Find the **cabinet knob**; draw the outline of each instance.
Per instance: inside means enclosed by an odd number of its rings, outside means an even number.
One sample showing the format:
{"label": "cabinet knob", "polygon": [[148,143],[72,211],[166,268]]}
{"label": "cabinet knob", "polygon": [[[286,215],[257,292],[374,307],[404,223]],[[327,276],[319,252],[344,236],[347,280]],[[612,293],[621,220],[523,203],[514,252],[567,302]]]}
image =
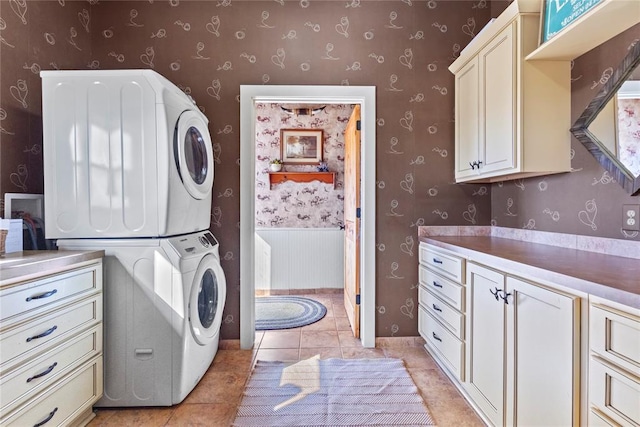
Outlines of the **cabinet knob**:
{"label": "cabinet knob", "polygon": [[434,339],[440,342],[442,342],[442,339],[434,332],[432,332],[432,335]]}
{"label": "cabinet knob", "polygon": [[501,296],[501,298],[504,302],[504,303],[508,305],[509,304],[508,301],[508,297],[512,295],[511,293],[504,293],[504,290],[503,292],[504,296]]}
{"label": "cabinet knob", "polygon": [[442,309],[437,306],[436,304],[432,304],[433,309],[438,312],[442,312]]}
{"label": "cabinet knob", "polygon": [[489,290],[491,294],[495,297],[496,301],[500,301],[498,300],[503,297],[500,296],[500,292],[503,292],[503,290],[496,287],[495,286],[495,291],[490,289]]}
{"label": "cabinet knob", "polygon": [[472,170],[477,169],[475,168],[480,169],[480,165],[484,162],[477,160],[479,161],[469,162],[470,167],[471,165]]}

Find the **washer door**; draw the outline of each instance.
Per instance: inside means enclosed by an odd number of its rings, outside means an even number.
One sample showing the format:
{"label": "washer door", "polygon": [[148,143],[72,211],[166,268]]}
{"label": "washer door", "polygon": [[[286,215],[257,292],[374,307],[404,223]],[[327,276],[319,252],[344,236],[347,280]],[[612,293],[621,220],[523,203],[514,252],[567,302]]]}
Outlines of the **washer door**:
{"label": "washer door", "polygon": [[217,258],[211,254],[207,254],[201,260],[192,283],[189,308],[189,321],[193,336],[197,343],[201,345],[206,345],[211,342],[220,331],[224,306],[226,298],[226,279],[223,271]]}
{"label": "washer door", "polygon": [[207,125],[195,111],[187,110],[182,113],[178,119],[174,134],[174,156],[180,177],[185,187],[191,196],[200,200],[208,196],[212,189],[214,178],[213,149]]}

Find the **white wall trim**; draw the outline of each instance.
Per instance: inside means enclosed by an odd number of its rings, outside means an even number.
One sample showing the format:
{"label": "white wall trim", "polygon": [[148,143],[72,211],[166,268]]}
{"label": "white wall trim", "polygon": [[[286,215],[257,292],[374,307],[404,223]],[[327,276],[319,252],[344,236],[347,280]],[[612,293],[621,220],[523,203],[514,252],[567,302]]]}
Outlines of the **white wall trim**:
{"label": "white wall trim", "polygon": [[376,94],[374,86],[289,86],[267,85],[241,85],[240,90],[240,227],[240,344],[242,349],[249,349],[253,347],[255,339],[255,273],[254,268],[255,258],[254,238],[255,228],[255,103],[270,103],[360,104],[362,121],[361,140],[361,207],[362,211],[361,230],[361,266],[360,270],[361,284],[361,341],[364,347],[375,347],[375,241],[376,137]]}

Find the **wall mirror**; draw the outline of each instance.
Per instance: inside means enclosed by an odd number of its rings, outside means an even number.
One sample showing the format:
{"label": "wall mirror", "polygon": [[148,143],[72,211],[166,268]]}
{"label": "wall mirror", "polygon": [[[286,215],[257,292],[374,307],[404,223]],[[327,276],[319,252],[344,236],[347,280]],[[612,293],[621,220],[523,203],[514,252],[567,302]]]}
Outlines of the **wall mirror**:
{"label": "wall mirror", "polygon": [[597,160],[626,191],[633,195],[640,195],[640,42],[632,46],[627,55],[608,81],[590,103],[572,127],[571,132],[589,151]]}

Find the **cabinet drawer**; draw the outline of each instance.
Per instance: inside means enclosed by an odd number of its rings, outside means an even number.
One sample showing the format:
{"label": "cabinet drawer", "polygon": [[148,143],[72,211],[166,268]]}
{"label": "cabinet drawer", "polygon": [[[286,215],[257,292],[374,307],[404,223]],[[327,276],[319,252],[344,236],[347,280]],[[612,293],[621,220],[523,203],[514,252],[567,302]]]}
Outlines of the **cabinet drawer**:
{"label": "cabinet drawer", "polygon": [[596,408],[592,407],[589,414],[588,427],[615,427],[619,426],[619,424],[611,420],[603,414]]}
{"label": "cabinet drawer", "polygon": [[592,350],[605,358],[640,377],[640,319],[632,315],[610,310],[603,306],[591,305],[590,310],[590,346]]}
{"label": "cabinet drawer", "polygon": [[36,399],[27,404],[0,420],[0,424],[4,426],[31,426],[39,424],[44,425],[45,420],[50,425],[68,425],[80,414],[98,400],[102,393],[102,355],[87,364],[82,366],[65,377]]}
{"label": "cabinet drawer", "polygon": [[4,320],[24,312],[31,311],[35,309],[78,294],[97,290],[101,283],[97,278],[100,272],[95,267],[91,267],[62,274],[7,289],[0,293],[0,321]]}
{"label": "cabinet drawer", "polygon": [[37,352],[42,352],[61,342],[64,338],[83,327],[88,327],[102,320],[102,295],[97,295],[62,308],[58,311],[38,317],[28,322],[6,330],[0,333],[0,346],[2,350],[2,362],[0,368],[3,372],[20,359],[12,360],[21,355],[33,355]]}
{"label": "cabinet drawer", "polygon": [[430,314],[438,320],[454,334],[458,338],[462,340],[464,339],[464,315],[458,311],[452,308],[447,304],[436,296],[428,291],[422,286],[419,287],[419,302],[426,310]]}
{"label": "cabinet drawer", "polygon": [[456,377],[462,381],[464,380],[463,376],[464,372],[464,349],[463,342],[453,335],[427,312],[423,307],[419,307],[419,329],[422,336],[427,342],[427,346],[436,351],[436,357],[443,362]]}
{"label": "cabinet drawer", "polygon": [[419,267],[419,278],[420,284],[459,311],[464,311],[464,287],[440,276],[431,271],[421,264]]}
{"label": "cabinet drawer", "polygon": [[602,362],[597,358],[592,357],[590,361],[589,390],[591,403],[597,407],[600,411],[613,420],[623,425],[636,426],[640,425],[640,384],[637,378],[632,378],[624,374],[620,371]]}
{"label": "cabinet drawer", "polygon": [[465,278],[464,265],[463,259],[440,251],[431,246],[425,244],[421,244],[420,247],[419,257],[420,263],[450,279],[458,283],[464,283]]}
{"label": "cabinet drawer", "polygon": [[81,364],[98,355],[102,352],[102,328],[101,324],[90,330],[68,340],[37,358],[0,378],[0,402],[2,406],[0,410],[7,411],[24,401],[31,395],[47,386]]}

